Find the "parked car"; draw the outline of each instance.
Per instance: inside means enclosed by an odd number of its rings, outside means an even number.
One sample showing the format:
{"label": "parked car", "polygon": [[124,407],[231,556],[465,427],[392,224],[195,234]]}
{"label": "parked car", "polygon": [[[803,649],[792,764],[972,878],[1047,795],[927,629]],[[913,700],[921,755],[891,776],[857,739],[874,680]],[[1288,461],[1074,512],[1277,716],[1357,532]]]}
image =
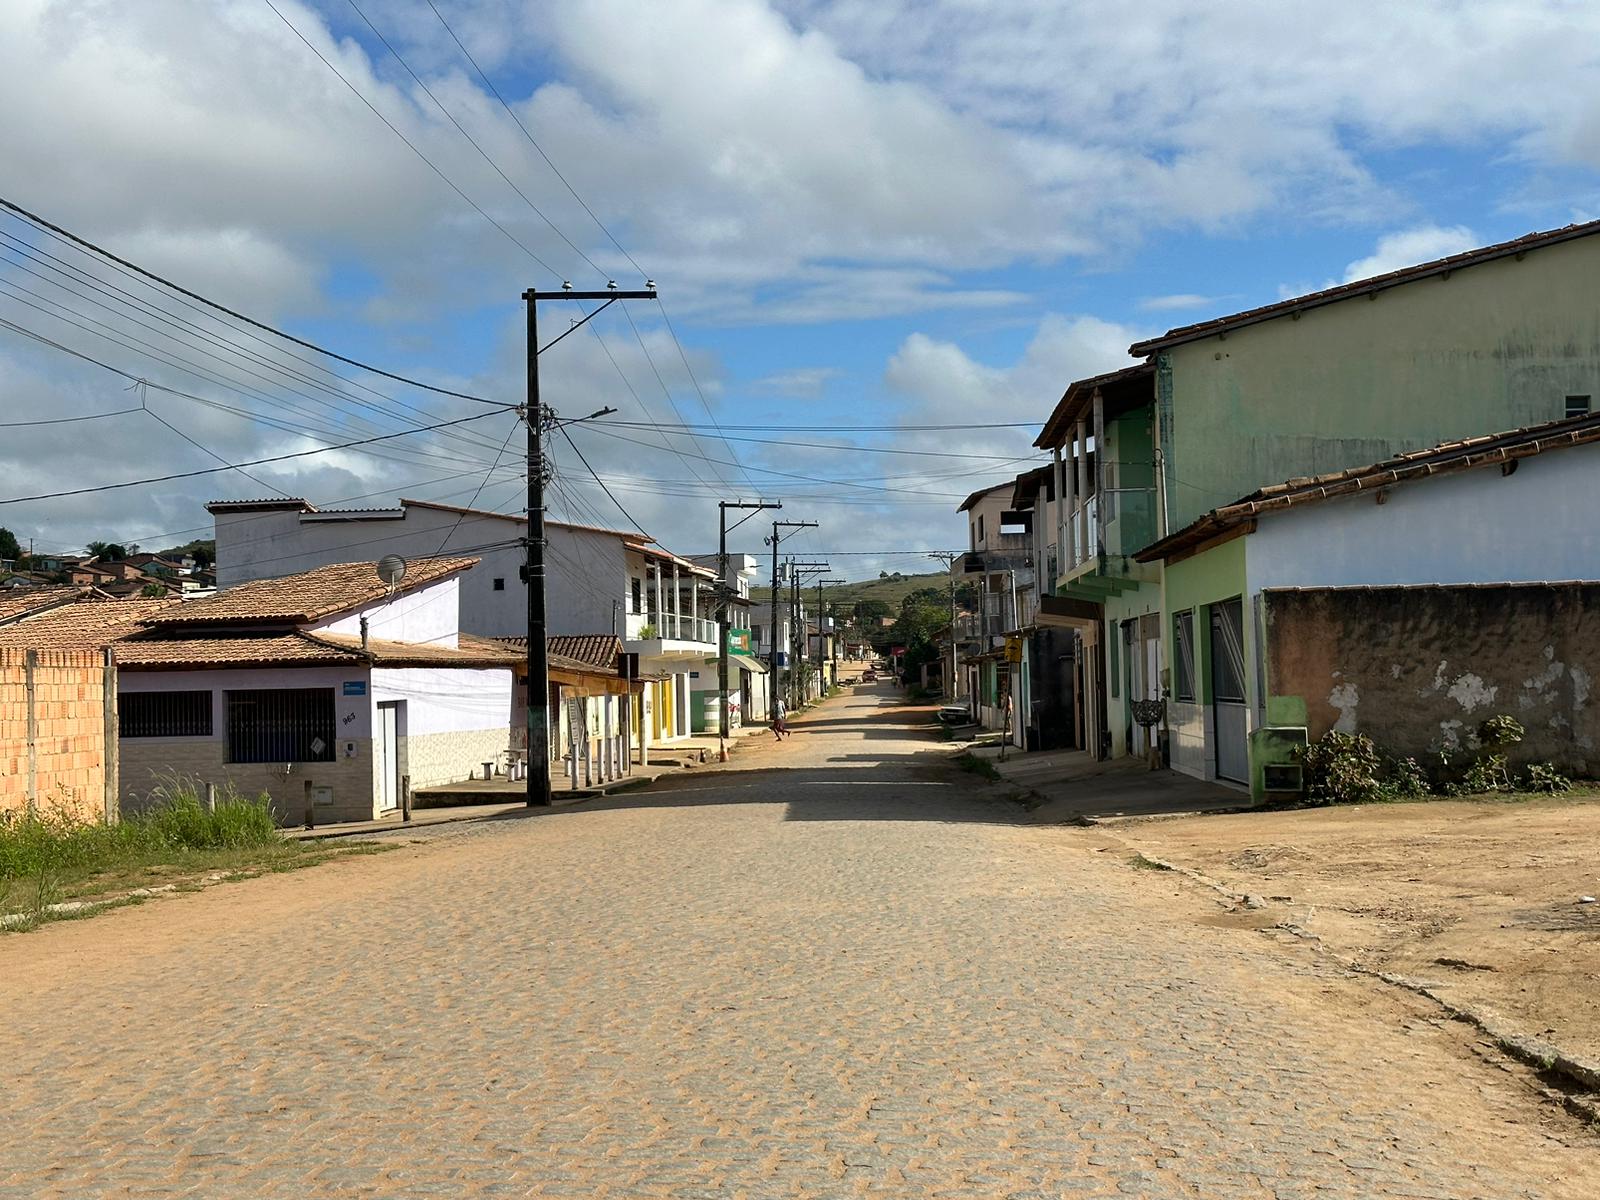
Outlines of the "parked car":
{"label": "parked car", "polygon": [[868,667],[863,673],[860,680],[865,683],[877,682],[877,674],[874,668]]}
{"label": "parked car", "polygon": [[953,726],[964,725],[971,722],[971,716],[966,706],[957,704],[942,705],[938,711],[937,718],[942,724]]}

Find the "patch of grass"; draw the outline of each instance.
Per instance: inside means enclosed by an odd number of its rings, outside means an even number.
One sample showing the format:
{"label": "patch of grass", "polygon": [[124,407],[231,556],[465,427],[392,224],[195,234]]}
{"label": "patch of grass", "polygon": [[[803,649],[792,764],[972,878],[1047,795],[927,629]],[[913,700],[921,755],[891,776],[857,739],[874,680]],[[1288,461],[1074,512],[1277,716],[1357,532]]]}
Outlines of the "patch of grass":
{"label": "patch of grass", "polygon": [[1001,774],[994,765],[987,760],[976,756],[970,753],[964,753],[955,757],[952,761],[959,769],[977,775],[990,781],[997,781],[1001,778]]}
{"label": "patch of grass", "polygon": [[1129,865],[1136,869],[1158,871],[1169,871],[1173,869],[1168,864],[1148,858],[1142,854],[1135,854],[1129,861]]}
{"label": "patch of grass", "polygon": [[[286,839],[275,823],[267,796],[243,797],[230,790],[219,795],[213,810],[201,802],[202,788],[195,781],[175,778],[161,784],[148,811],[129,815],[116,824],[80,821],[61,811],[0,813],[0,912],[8,929],[30,928],[49,920],[76,919],[143,898],[116,895],[156,884],[174,884],[174,890],[198,890],[209,874],[232,878],[308,866],[350,853],[375,853],[379,846],[324,848]],[[53,906],[100,896],[111,897],[102,903],[54,911]]]}

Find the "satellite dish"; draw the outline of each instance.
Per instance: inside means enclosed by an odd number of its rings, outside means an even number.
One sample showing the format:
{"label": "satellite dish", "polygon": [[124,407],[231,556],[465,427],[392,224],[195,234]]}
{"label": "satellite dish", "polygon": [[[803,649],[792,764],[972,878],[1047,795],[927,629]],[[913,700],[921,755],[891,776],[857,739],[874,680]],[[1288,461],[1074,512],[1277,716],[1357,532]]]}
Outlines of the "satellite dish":
{"label": "satellite dish", "polygon": [[381,558],[376,565],[376,572],[381,581],[392,590],[404,579],[407,569],[407,562],[402,556],[390,554]]}

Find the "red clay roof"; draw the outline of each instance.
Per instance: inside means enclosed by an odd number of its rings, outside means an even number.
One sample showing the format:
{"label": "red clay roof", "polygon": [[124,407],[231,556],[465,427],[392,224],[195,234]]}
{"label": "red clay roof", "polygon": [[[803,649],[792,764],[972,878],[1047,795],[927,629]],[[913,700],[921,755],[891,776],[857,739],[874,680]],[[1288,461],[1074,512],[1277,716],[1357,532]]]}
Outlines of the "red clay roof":
{"label": "red clay roof", "polygon": [[1303,477],[1267,486],[1236,502],[1204,514],[1189,525],[1138,552],[1134,557],[1143,563],[1163,559],[1271,512],[1364,492],[1374,492],[1402,483],[1503,463],[1567,447],[1600,442],[1600,414],[1590,414],[1495,434],[1443,443],[1427,449],[1397,455],[1382,462],[1313,477]]}
{"label": "red clay roof", "polygon": [[77,585],[54,585],[44,587],[17,589],[13,591],[0,592],[0,625],[8,624],[28,616],[71,603],[84,594],[85,589]]}
{"label": "red clay roof", "polygon": [[1591,221],[1554,230],[1530,233],[1519,238],[1476,249],[1223,317],[1170,330],[1161,336],[1131,345],[1129,353],[1139,358],[1165,348],[1202,339],[1223,332],[1362,295],[1369,294],[1429,277],[1600,233],[1600,221]]}
{"label": "red clay roof", "polygon": [[0,628],[0,644],[19,648],[58,649],[94,649],[103,647],[141,629],[145,620],[182,602],[173,598],[143,599],[121,600],[84,600],[51,609]]}
{"label": "red clay roof", "polygon": [[116,642],[113,648],[114,658],[120,668],[171,669],[200,669],[224,667],[309,666],[354,664],[363,662],[359,654],[322,643],[297,632],[264,636],[195,637],[132,637]]}
{"label": "red clay roof", "polygon": [[431,643],[416,643],[371,639],[364,648],[359,635],[308,633],[301,635],[312,642],[328,646],[381,666],[457,666],[513,667],[523,659],[513,650],[490,639],[459,635],[457,648]]}
{"label": "red clay roof", "polygon": [[[373,561],[329,565],[287,577],[244,582],[202,599],[186,602],[178,607],[153,615],[148,622],[151,626],[283,623],[308,622],[382,599],[389,589],[378,577]],[[395,591],[400,594],[474,566],[479,560],[473,557],[417,559],[409,563],[406,575]]]}

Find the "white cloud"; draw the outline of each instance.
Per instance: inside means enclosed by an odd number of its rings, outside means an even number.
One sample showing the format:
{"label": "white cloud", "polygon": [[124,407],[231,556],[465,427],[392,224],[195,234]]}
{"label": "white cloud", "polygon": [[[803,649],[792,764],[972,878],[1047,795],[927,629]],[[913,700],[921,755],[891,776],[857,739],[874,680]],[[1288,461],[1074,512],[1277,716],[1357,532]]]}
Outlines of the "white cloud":
{"label": "white cloud", "polygon": [[1229,296],[1214,296],[1192,293],[1180,293],[1143,298],[1138,304],[1140,310],[1153,312],[1176,311],[1215,306],[1237,297]]}
{"label": "white cloud", "polygon": [[749,386],[752,391],[787,397],[811,398],[820,396],[829,382],[842,374],[839,368],[831,367],[807,367],[781,371],[755,380]]}
{"label": "white cloud", "polygon": [[1347,283],[1370,278],[1479,247],[1483,244],[1478,235],[1464,226],[1443,227],[1435,225],[1425,225],[1388,234],[1379,239],[1373,254],[1347,264],[1342,281]]}

